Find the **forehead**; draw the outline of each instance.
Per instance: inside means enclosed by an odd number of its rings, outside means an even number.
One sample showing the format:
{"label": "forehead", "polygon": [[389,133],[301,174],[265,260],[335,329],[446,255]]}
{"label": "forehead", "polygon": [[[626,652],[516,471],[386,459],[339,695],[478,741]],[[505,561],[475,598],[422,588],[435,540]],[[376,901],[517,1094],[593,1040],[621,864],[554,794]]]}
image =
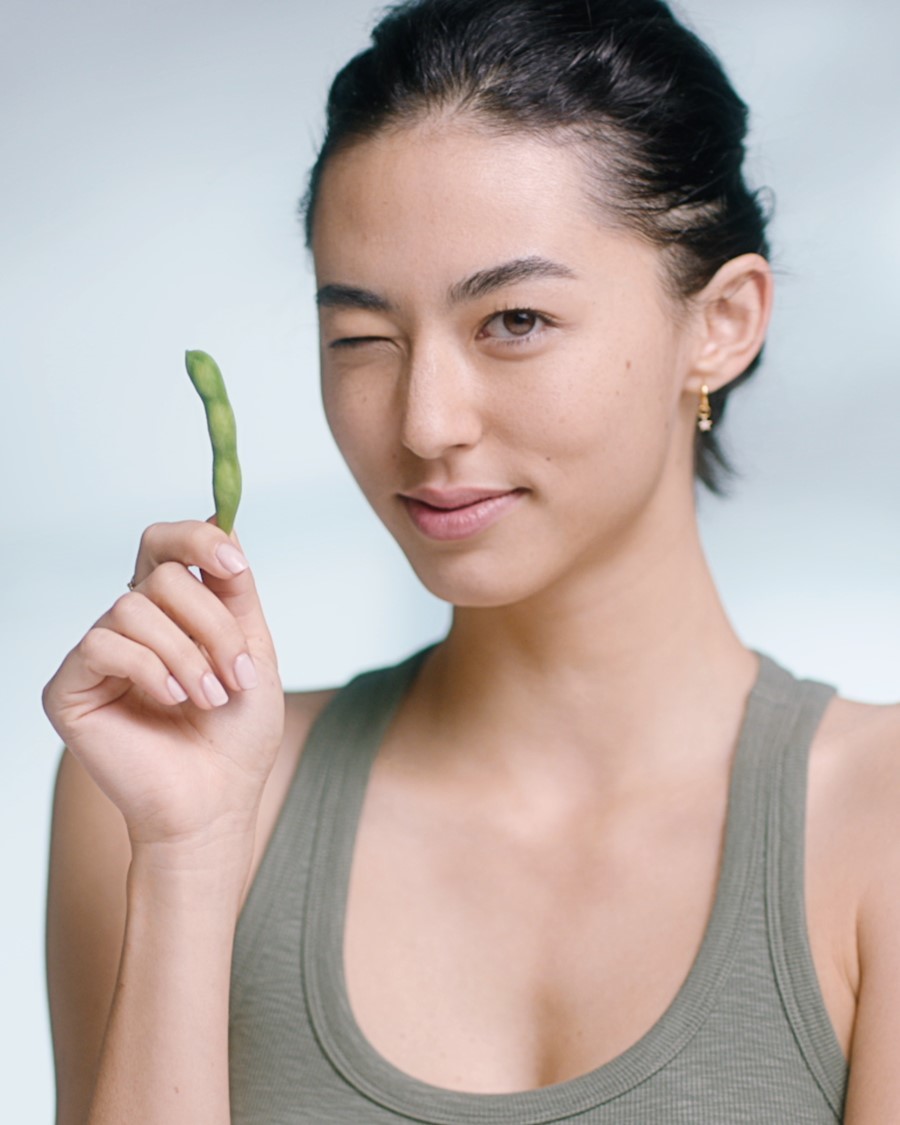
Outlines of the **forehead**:
{"label": "forehead", "polygon": [[472,266],[472,253],[491,260],[506,260],[535,253],[550,257],[580,243],[587,235],[621,237],[610,222],[604,222],[589,194],[584,160],[553,139],[524,134],[502,135],[459,122],[432,121],[382,132],[332,156],[324,169],[314,215],[312,246],[317,269],[339,267],[347,257],[372,254],[424,265],[440,261],[464,271]]}
{"label": "forehead", "polygon": [[395,308],[447,305],[447,295],[465,279],[510,262],[543,258],[565,268],[594,302],[636,303],[668,309],[661,252],[606,218],[591,194],[583,155],[553,139],[520,133],[501,136],[459,121],[429,122],[377,134],[334,155],[324,169],[315,210],[312,243],[318,287],[343,286],[369,291]]}

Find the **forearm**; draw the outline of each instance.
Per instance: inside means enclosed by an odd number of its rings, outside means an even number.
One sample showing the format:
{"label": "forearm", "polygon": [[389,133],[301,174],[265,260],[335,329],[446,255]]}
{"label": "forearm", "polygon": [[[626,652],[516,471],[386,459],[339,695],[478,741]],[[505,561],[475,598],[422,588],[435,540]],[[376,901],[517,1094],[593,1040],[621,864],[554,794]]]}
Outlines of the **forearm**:
{"label": "forearm", "polygon": [[212,874],[200,871],[161,871],[154,863],[136,856],[129,872],[127,921],[119,972],[87,1125],[226,1125],[230,1121],[228,1067],[228,1009],[232,948],[242,881],[233,863]]}

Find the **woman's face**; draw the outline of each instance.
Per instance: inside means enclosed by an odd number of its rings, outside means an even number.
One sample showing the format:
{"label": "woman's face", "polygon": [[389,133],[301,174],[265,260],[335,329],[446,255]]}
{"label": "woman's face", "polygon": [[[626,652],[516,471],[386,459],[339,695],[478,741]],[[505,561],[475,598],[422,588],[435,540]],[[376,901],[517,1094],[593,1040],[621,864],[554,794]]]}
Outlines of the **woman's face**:
{"label": "woman's face", "polygon": [[662,283],[659,253],[632,235],[602,225],[586,196],[582,165],[569,148],[526,136],[498,137],[458,122],[421,125],[379,135],[332,158],[324,171],[312,238],[319,294],[323,398],[329,426],[362,491],[432,593],[458,605],[502,605],[525,598],[586,569],[609,564],[624,552],[659,549],[692,498],[692,427],[697,401],[683,389],[693,347],[689,321],[677,321]]}

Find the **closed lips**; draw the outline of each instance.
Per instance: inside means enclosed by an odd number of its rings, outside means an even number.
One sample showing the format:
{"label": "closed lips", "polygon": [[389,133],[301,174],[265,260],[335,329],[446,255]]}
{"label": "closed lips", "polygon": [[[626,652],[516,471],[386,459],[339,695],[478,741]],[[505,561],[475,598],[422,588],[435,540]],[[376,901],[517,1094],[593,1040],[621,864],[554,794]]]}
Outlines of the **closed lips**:
{"label": "closed lips", "polygon": [[440,491],[432,489],[422,489],[400,496],[415,527],[429,539],[446,541],[466,539],[488,529],[516,506],[526,490],[464,489]]}
{"label": "closed lips", "polygon": [[410,493],[402,494],[403,498],[424,504],[434,509],[443,511],[456,510],[473,506],[484,501],[508,495],[522,490],[516,489],[506,489],[476,490],[472,489],[448,491],[443,493],[425,489],[421,489]]}

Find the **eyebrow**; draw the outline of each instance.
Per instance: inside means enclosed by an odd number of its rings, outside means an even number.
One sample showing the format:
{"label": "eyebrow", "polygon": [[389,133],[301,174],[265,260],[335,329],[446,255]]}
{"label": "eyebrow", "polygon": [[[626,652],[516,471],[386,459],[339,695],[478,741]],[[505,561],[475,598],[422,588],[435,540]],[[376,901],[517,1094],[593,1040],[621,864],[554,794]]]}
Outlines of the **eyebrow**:
{"label": "eyebrow", "polygon": [[573,270],[563,264],[538,256],[530,256],[511,261],[479,271],[462,281],[451,286],[449,293],[450,304],[454,304],[479,298],[498,289],[521,281],[548,277],[555,278],[572,279],[576,276]]}
{"label": "eyebrow", "polygon": [[[477,299],[506,286],[522,281],[537,278],[553,278],[572,279],[576,277],[575,272],[565,265],[540,256],[528,256],[479,271],[467,278],[452,285],[448,292],[449,304],[456,304]],[[357,287],[335,283],[323,286],[317,292],[316,301],[319,308],[349,308],[380,312],[391,312],[394,308],[385,297],[373,291]]]}
{"label": "eyebrow", "polygon": [[387,312],[392,311],[392,306],[387,300],[372,291],[356,287],[340,284],[328,284],[318,290],[316,296],[316,302],[319,308],[345,308],[360,309],[379,312]]}

